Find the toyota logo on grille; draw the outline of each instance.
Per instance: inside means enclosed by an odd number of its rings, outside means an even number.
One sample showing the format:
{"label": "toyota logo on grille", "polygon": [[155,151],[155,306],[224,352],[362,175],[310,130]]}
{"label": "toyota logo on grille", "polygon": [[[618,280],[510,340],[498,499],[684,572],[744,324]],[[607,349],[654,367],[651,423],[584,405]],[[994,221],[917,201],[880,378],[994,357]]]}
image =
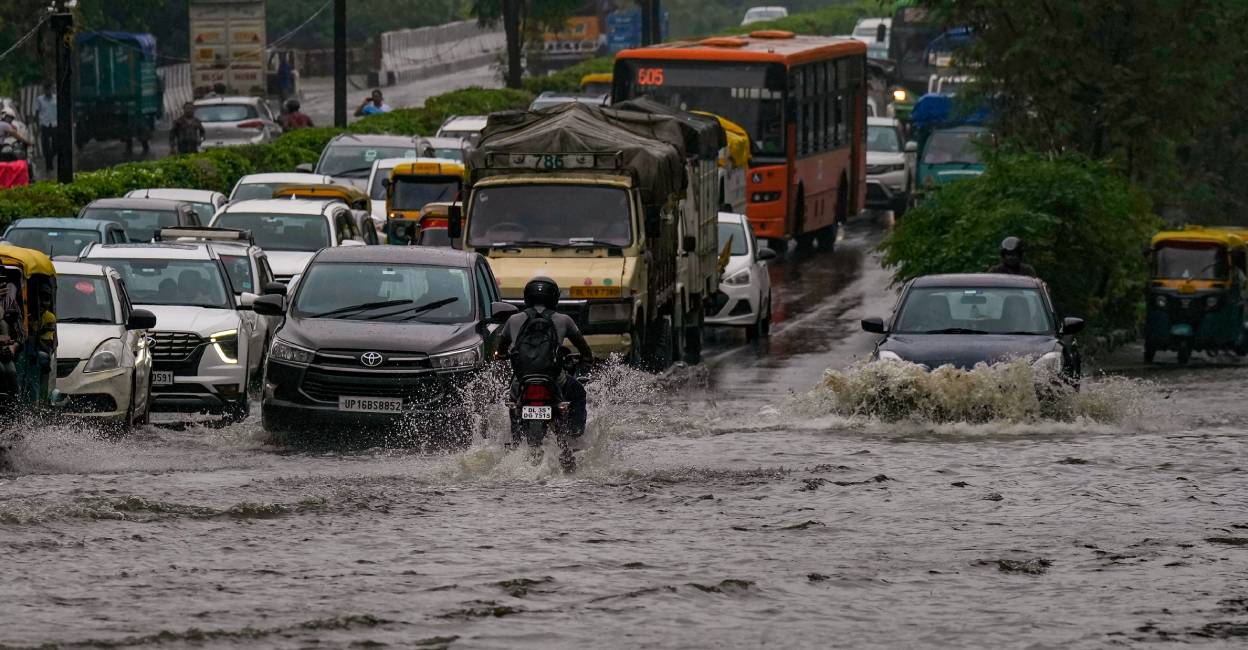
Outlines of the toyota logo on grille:
{"label": "toyota logo on grille", "polygon": [[360,355],[360,362],[364,365],[370,367],[376,367],[382,364],[385,360],[383,355],[377,352],[368,352]]}

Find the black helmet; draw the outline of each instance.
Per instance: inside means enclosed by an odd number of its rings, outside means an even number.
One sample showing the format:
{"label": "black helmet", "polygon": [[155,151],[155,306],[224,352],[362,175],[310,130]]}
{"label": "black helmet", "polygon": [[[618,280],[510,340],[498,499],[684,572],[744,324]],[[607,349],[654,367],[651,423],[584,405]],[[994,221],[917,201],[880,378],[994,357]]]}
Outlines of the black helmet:
{"label": "black helmet", "polygon": [[1013,255],[1022,257],[1024,250],[1024,244],[1022,240],[1015,236],[1008,236],[1001,242],[1000,252],[1002,256]]}
{"label": "black helmet", "polygon": [[548,277],[540,276],[532,278],[526,285],[523,296],[526,307],[541,306],[552,310],[557,307],[560,293],[557,283]]}
{"label": "black helmet", "polygon": [[287,101],[285,105],[287,112],[294,112],[298,111],[301,107],[300,102],[296,99],[291,98]]}

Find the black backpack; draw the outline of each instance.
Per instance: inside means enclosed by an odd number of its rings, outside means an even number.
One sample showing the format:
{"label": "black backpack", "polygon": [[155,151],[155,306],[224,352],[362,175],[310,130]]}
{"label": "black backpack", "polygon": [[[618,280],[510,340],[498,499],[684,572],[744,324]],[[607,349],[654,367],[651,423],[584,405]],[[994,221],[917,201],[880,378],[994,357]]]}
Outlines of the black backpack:
{"label": "black backpack", "polygon": [[530,308],[524,311],[527,317],[520,329],[512,346],[511,357],[513,371],[517,376],[536,375],[557,375],[557,356],[560,343],[557,331],[549,311],[539,312]]}

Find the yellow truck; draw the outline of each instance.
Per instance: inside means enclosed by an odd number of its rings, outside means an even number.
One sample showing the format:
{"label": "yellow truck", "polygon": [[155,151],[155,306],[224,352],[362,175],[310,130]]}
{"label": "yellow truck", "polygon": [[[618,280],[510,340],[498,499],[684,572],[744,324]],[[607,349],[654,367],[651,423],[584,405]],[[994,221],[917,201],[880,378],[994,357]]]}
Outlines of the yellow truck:
{"label": "yellow truck", "polygon": [[523,287],[533,276],[544,275],[558,282],[563,293],[559,309],[575,319],[597,354],[620,353],[632,364],[658,371],[679,359],[697,361],[701,348],[704,307],[718,288],[720,273],[717,260],[718,157],[726,139],[717,120],[687,114],[671,115],[660,111],[603,109],[575,103],[537,113],[503,113],[492,115],[473,157],[462,231],[452,219],[450,237],[462,240],[462,247],[486,254],[506,300],[521,305]]}
{"label": "yellow truck", "polygon": [[466,167],[461,162],[435,158],[419,158],[394,166],[386,183],[386,209],[387,221],[386,230],[388,241],[395,244],[409,244],[417,237],[422,211],[427,204],[458,201],[462,192],[466,177]]}

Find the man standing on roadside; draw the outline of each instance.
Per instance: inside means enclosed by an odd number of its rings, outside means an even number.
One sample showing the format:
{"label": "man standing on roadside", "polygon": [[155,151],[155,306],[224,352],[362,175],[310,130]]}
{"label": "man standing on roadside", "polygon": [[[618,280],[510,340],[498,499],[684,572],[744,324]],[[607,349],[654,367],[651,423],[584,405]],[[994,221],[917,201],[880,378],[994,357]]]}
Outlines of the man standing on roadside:
{"label": "man standing on roadside", "polygon": [[380,89],[376,89],[372,91],[371,96],[362,103],[355,113],[355,117],[362,117],[391,112],[392,108],[387,104],[385,104],[383,95]]}
{"label": "man standing on roadside", "polygon": [[45,165],[45,171],[49,173],[53,171],[54,161],[56,154],[56,136],[58,125],[57,118],[57,97],[53,92],[53,85],[46,81],[43,85],[43,94],[37,97],[35,101],[35,112],[40,131],[40,143]]}
{"label": "man standing on roadside", "polygon": [[188,101],[184,106],[184,112],[173,124],[170,131],[170,147],[172,152],[176,154],[183,154],[198,153],[201,144],[206,136],[206,132],[201,121],[195,115],[195,105]]}

